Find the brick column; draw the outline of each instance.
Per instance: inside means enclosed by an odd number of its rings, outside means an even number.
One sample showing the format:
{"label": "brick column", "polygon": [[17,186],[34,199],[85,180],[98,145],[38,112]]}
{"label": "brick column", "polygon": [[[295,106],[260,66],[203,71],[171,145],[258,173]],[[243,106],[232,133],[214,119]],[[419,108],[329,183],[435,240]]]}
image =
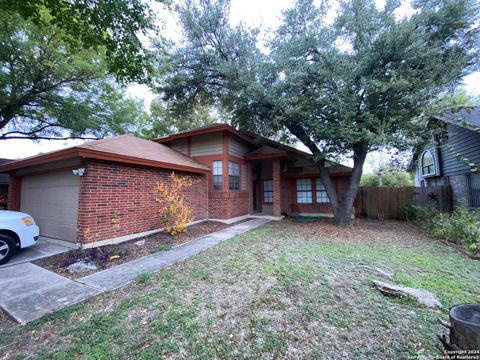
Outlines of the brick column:
{"label": "brick column", "polygon": [[7,209],[10,210],[19,211],[20,209],[20,205],[21,183],[21,177],[17,176],[10,175],[9,180],[9,186],[8,190]]}
{"label": "brick column", "polygon": [[272,162],[273,184],[273,216],[281,216],[281,164],[279,158],[275,158]]}
{"label": "brick column", "polygon": [[248,208],[249,210],[249,214],[253,214],[253,194],[252,181],[253,183],[252,176],[252,170],[251,163],[249,162],[247,162],[247,184],[248,198],[249,204]]}

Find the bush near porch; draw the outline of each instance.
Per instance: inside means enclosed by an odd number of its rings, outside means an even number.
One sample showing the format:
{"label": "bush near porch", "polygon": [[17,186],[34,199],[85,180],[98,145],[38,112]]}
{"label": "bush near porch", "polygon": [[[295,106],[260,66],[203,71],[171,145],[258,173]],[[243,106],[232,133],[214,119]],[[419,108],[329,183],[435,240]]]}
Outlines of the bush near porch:
{"label": "bush near porch", "polygon": [[[402,359],[423,354],[439,355],[435,347],[435,336],[443,331],[436,319],[447,319],[448,308],[454,304],[479,301],[480,295],[480,269],[475,261],[420,233],[416,227],[408,223],[395,221],[363,221],[351,228],[339,229],[327,221],[304,223],[285,220],[266,225],[225,242],[208,251],[153,275],[150,279],[105,295],[22,328],[13,325],[0,331],[0,352],[7,357],[60,358],[129,358],[148,359],[167,358],[212,359],[237,358],[315,359],[330,358],[355,359]],[[394,272],[394,283],[430,290],[437,295],[443,305],[442,309],[428,309],[413,302],[385,297],[370,285],[370,280],[378,277],[365,271],[363,265],[374,265]]]}

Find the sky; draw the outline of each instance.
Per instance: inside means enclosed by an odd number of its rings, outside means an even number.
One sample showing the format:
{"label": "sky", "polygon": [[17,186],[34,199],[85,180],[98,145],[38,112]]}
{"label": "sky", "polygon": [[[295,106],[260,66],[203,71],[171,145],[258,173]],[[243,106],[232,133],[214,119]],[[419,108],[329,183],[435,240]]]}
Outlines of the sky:
{"label": "sky", "polygon": [[[249,26],[261,27],[265,29],[271,28],[275,28],[281,23],[281,12],[289,7],[293,4],[293,0],[231,0],[231,23],[236,24],[242,22]],[[35,141],[14,139],[16,140],[4,140],[0,141],[0,158],[4,158],[17,159],[80,144],[83,140],[47,140]],[[180,35],[179,29],[174,18],[169,14],[165,14],[159,6],[154,5],[155,10],[161,12],[162,18],[166,19],[166,28],[165,35],[170,38],[178,39]],[[137,97],[145,100],[147,108],[154,96],[146,86],[132,85],[126,90],[129,96]],[[466,92],[472,95],[480,96],[480,71],[464,78],[464,85]],[[367,161],[364,171],[369,172],[375,162],[374,159],[378,158],[378,154],[371,154],[372,161]],[[379,5],[383,5],[384,0],[376,0]]]}

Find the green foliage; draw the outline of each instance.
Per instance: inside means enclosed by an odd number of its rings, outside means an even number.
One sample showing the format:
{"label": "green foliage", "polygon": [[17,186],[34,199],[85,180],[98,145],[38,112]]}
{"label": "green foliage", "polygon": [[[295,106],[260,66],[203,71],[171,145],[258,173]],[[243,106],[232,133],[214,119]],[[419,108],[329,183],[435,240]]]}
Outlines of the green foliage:
{"label": "green foliage", "polygon": [[[196,104],[212,104],[223,107],[233,115],[234,125],[268,136],[280,133],[293,135],[310,149],[318,166],[338,224],[348,223],[367,152],[389,145],[402,150],[411,146],[421,138],[432,137],[420,115],[442,94],[460,84],[464,76],[478,68],[479,28],[475,25],[480,7],[476,0],[449,1],[416,1],[412,3],[415,12],[408,17],[398,18],[398,11],[402,1],[389,1],[383,9],[377,8],[374,0],[354,0],[342,1],[333,21],[327,4],[322,1],[318,7],[312,0],[300,0],[283,14],[283,22],[267,43],[268,52],[260,50],[259,29],[248,29],[243,25],[229,26],[229,0],[212,0],[197,2],[189,0],[178,11],[185,38],[171,53],[172,69],[161,91],[173,110],[186,113]],[[354,165],[353,177],[342,196],[337,196],[326,162],[341,155],[350,155]]]}
{"label": "green foliage", "polygon": [[[62,30],[65,45],[72,49],[93,49],[106,48],[107,67],[111,73],[123,80],[145,82],[154,71],[154,54],[143,46],[139,36],[157,30],[153,13],[146,2],[139,0],[71,0],[0,0],[0,12],[20,15],[24,19],[32,22],[41,28],[52,25]],[[154,0],[158,3],[168,4],[168,0]],[[46,19],[44,15],[47,11],[51,15]]]}
{"label": "green foliage", "polygon": [[157,100],[153,100],[150,106],[150,112],[143,123],[137,135],[149,139],[153,139],[159,137],[208,125],[218,122],[226,122],[225,117],[215,116],[215,110],[207,107],[199,107],[190,113],[184,114],[176,114],[168,109],[166,107],[163,102]]}
{"label": "green foliage", "polygon": [[414,204],[410,204],[404,207],[404,212],[407,220],[414,220],[434,237],[447,240],[459,244],[465,245],[471,252],[475,253],[480,250],[480,222],[477,216],[474,212],[470,211],[463,207],[460,207],[451,214],[445,213],[441,213],[433,207],[422,207]]}
{"label": "green foliage", "polygon": [[[383,186],[395,188],[396,187],[403,187],[414,186],[413,174],[411,173],[396,170],[392,168],[388,168],[383,171]],[[376,187],[380,186],[379,183],[379,174],[363,174],[360,183],[361,186],[365,186]]]}
{"label": "green foliage", "polygon": [[[16,15],[4,12],[0,14],[1,23],[0,36],[0,139],[17,138],[71,138],[86,137],[95,138],[109,135],[135,131],[135,127],[145,115],[141,101],[125,98],[122,89],[108,74],[105,62],[105,55],[96,50],[79,48],[75,50],[69,47],[64,31],[56,26],[46,23],[39,26]],[[47,20],[51,18],[49,14],[43,14]]]}
{"label": "green foliage", "polygon": [[151,281],[152,275],[151,273],[147,272],[142,272],[137,275],[135,279],[138,283],[145,284]]}

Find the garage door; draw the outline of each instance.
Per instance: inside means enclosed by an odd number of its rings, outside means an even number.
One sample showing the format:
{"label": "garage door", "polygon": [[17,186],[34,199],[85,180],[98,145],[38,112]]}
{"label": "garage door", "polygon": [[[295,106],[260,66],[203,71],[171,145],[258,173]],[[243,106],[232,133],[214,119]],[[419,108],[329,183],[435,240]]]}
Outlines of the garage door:
{"label": "garage door", "polygon": [[21,196],[20,200],[21,204],[21,211],[30,214],[35,220],[40,229],[40,235],[47,237],[74,242],[76,241],[76,234],[78,211],[79,188],[80,178],[72,173],[72,171],[67,171],[48,174],[27,176],[22,177]]}

